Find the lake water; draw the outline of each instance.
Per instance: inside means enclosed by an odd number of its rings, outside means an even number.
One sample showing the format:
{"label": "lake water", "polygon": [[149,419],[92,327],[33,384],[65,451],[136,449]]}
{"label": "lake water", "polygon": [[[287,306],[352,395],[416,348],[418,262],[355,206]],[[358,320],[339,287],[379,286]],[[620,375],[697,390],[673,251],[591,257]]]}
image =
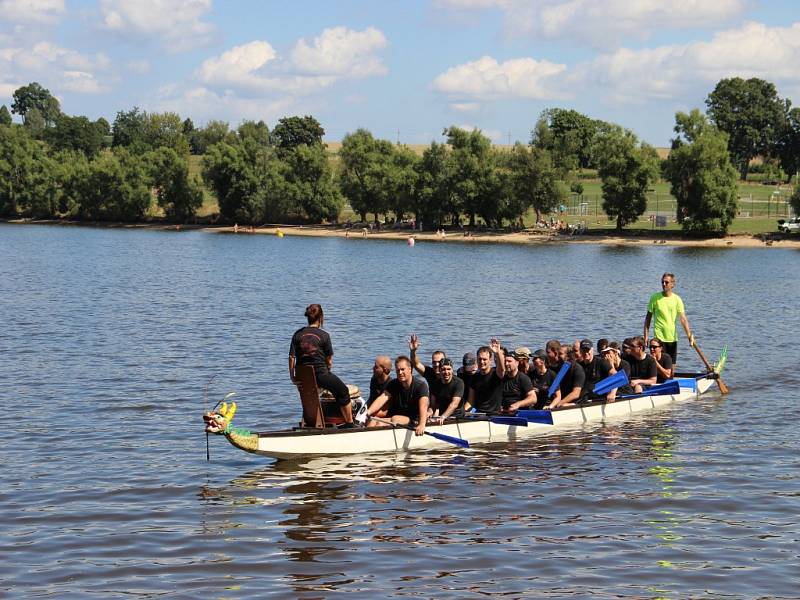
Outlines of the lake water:
{"label": "lake water", "polygon": [[[412,249],[401,242],[60,227],[0,225],[0,396],[5,412],[0,497],[0,596],[12,598],[286,598],[405,596],[431,598],[494,597],[787,598],[800,596],[800,406],[798,357],[800,253],[777,248],[711,249],[652,246],[555,245],[524,247],[419,243]],[[408,333],[419,334],[425,359],[438,347],[457,357],[496,336],[507,346],[542,347],[546,338],[620,338],[640,333],[648,294],[658,290],[663,271],[673,271],[699,344],[711,361],[729,343],[730,357],[724,377],[732,392],[637,417],[504,445],[284,463],[242,453],[215,436],[207,463],[202,420],[204,387],[212,404],[233,390],[240,405],[234,424],[255,430],[281,427],[299,421],[299,401],[287,375],[288,343],[308,303],[321,302],[335,347],[335,372],[366,390],[374,355],[406,353]],[[701,366],[684,341],[678,353],[682,370]]]}

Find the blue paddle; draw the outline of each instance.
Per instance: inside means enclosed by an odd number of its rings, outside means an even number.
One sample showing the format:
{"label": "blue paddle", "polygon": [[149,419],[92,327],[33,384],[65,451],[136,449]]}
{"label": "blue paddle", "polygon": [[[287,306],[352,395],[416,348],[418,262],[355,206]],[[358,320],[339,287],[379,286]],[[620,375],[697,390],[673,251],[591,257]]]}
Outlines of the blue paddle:
{"label": "blue paddle", "polygon": [[622,369],[615,374],[608,377],[596,383],[594,387],[593,392],[598,395],[604,395],[611,391],[612,389],[620,387],[629,383],[629,380],[626,374]]}
{"label": "blue paddle", "polygon": [[471,413],[466,416],[469,417],[473,416],[485,418],[492,423],[511,426],[520,426],[527,427],[528,423],[527,419],[517,416],[491,416],[484,413]]}
{"label": "blue paddle", "polygon": [[565,361],[548,390],[548,397],[552,397],[556,392],[559,388],[561,382],[571,367],[571,363]]}
{"label": "blue paddle", "polygon": [[523,418],[530,422],[552,425],[553,423],[552,412],[549,410],[519,410],[516,414],[517,417]]}
{"label": "blue paddle", "polygon": [[649,396],[662,395],[674,395],[680,393],[680,383],[675,380],[656,385],[646,388],[642,393],[623,395],[616,398],[618,399],[630,399]]}

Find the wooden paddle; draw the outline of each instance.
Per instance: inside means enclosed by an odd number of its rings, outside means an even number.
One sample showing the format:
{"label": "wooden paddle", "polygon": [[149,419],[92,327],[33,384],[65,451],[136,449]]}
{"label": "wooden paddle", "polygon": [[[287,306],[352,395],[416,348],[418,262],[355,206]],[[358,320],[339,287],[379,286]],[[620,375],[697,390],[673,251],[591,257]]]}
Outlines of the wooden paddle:
{"label": "wooden paddle", "polygon": [[695,350],[708,370],[709,373],[715,373],[715,379],[721,393],[726,394],[730,392],[728,387],[721,378],[719,374],[711,365],[697,344],[693,336],[690,343]]}
{"label": "wooden paddle", "polygon": [[[456,437],[434,432],[424,431],[423,433],[445,442],[453,444],[465,448],[469,448],[469,441]],[[415,431],[415,428],[409,425],[398,424],[386,419],[370,416],[368,418],[391,426],[397,428],[397,427],[409,430],[410,431]]]}

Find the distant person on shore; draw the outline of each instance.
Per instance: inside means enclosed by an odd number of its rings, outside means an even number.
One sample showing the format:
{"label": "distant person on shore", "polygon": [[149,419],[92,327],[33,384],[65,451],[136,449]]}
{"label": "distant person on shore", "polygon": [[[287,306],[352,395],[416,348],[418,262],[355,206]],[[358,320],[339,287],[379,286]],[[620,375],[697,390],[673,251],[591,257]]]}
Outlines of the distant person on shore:
{"label": "distant person on shore", "polygon": [[425,379],[414,377],[411,360],[405,356],[399,356],[395,361],[396,378],[390,381],[385,390],[379,395],[368,409],[367,414],[367,427],[375,427],[383,424],[379,421],[369,419],[385,410],[387,416],[392,423],[403,425],[408,425],[417,420],[415,432],[418,436],[423,435],[428,417],[430,402],[430,396],[428,386]]}
{"label": "distant person on shore", "polygon": [[352,406],[348,388],[337,375],[331,372],[333,355],[333,349],[329,334],[323,329],[324,317],[323,310],[320,304],[310,304],[304,312],[308,325],[297,330],[292,337],[289,353],[289,374],[292,381],[296,386],[299,382],[295,370],[296,366],[309,365],[314,368],[317,384],[319,388],[327,389],[332,393],[346,423],[352,426],[353,422]]}
{"label": "distant person on shore", "polygon": [[677,367],[677,331],[676,320],[679,319],[686,333],[690,346],[694,347],[695,343],[688,321],[685,315],[684,303],[678,294],[673,291],[676,281],[674,274],[666,272],[661,277],[662,291],[652,295],[649,300],[644,325],[643,343],[647,344],[650,325],[654,321],[654,337],[662,342],[664,351],[671,356],[674,371]]}

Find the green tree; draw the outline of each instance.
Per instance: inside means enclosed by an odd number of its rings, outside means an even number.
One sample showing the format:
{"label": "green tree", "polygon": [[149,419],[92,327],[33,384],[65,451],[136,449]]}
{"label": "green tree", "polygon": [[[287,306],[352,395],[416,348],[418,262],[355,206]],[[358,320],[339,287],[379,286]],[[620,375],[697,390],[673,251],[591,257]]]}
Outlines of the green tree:
{"label": "green tree", "polygon": [[42,145],[33,139],[24,127],[0,127],[0,215],[7,217],[21,216],[35,218],[53,217],[57,211],[59,192],[55,175],[55,163],[47,157]]}
{"label": "green tree", "polygon": [[26,116],[23,126],[30,134],[35,139],[40,140],[43,138],[47,125],[47,124],[40,110],[34,107],[28,110]]}
{"label": "green tree", "polygon": [[481,216],[488,225],[498,225],[500,217],[500,200],[497,196],[496,163],[496,154],[492,152],[491,141],[478,130],[467,131],[456,127],[451,127],[443,131],[452,150],[451,155],[452,167],[449,172],[451,177],[450,187],[461,212],[467,215],[470,225],[474,226],[476,216]]}
{"label": "green tree", "polygon": [[125,148],[117,148],[113,152],[103,153],[90,162],[72,171],[67,187],[70,195],[65,202],[78,207],[78,216],[89,220],[135,222],[144,219],[152,200],[149,185],[149,178],[142,160],[135,154]]}
{"label": "green tree", "polygon": [[157,202],[168,218],[182,222],[193,216],[202,204],[203,200],[202,190],[197,182],[190,180],[187,160],[171,148],[162,146],[150,153],[147,157],[147,161],[153,186],[156,190]]}
{"label": "green tree", "polygon": [[57,118],[54,126],[45,132],[45,139],[55,151],[66,150],[75,150],[80,151],[90,157],[96,156],[105,145],[105,129],[101,122],[91,122],[86,116],[78,116],[74,117],[62,115]]}
{"label": "green tree", "polygon": [[550,154],[547,150],[536,147],[527,147],[518,143],[513,148],[509,158],[509,164],[511,175],[512,194],[516,204],[524,211],[532,207],[536,214],[536,222],[540,220],[543,213],[550,213],[566,200],[566,194],[558,178],[558,174]]}
{"label": "green tree", "polygon": [[10,113],[5,104],[0,107],[0,126],[10,126],[12,123],[12,118]]}
{"label": "green tree", "polygon": [[602,181],[603,209],[609,219],[615,219],[618,232],[627,225],[636,221],[646,210],[646,194],[651,182],[656,178],[658,171],[658,157],[655,149],[644,143],[640,144],[633,133],[618,126],[613,126],[596,136],[593,148],[595,160],[598,167],[598,174]]}
{"label": "green tree", "polygon": [[244,120],[239,126],[236,132],[239,139],[243,141],[249,140],[258,145],[266,147],[270,145],[270,133],[269,128],[263,120],[257,122],[250,120]]}
{"label": "green tree", "polygon": [[597,134],[602,123],[574,110],[551,108],[543,112],[532,134],[531,145],[549,151],[555,166],[561,173],[563,178],[568,172],[581,168],[589,168],[593,166],[591,149],[593,140]]}
{"label": "green tree", "polygon": [[324,147],[320,144],[307,145],[302,143],[287,153],[284,159],[287,169],[285,177],[287,185],[286,192],[291,206],[301,210],[300,217],[317,223],[325,219],[337,221],[343,205],[343,198],[333,178],[332,170]]}
{"label": "green tree", "polygon": [[279,154],[286,152],[302,144],[309,146],[318,145],[322,145],[322,141],[325,131],[317,120],[311,116],[298,117],[298,116],[280,118],[271,134],[274,145],[278,148]]}
{"label": "green tree", "polygon": [[143,141],[146,148],[153,150],[163,147],[171,148],[181,156],[188,156],[190,152],[189,142],[183,132],[183,124],[178,113],[166,112],[164,113],[144,113],[143,132]]}
{"label": "green tree", "polygon": [[27,120],[31,110],[36,109],[43,120],[45,128],[53,125],[57,117],[61,114],[60,105],[57,99],[46,89],[36,82],[33,82],[28,85],[19,88],[13,93],[12,112],[21,116],[24,124]]}
{"label": "green tree", "polygon": [[118,146],[133,148],[139,152],[146,151],[147,145],[145,142],[145,129],[146,113],[142,111],[137,107],[133,107],[130,111],[118,111],[112,126],[112,147],[120,147]]}
{"label": "green tree", "polygon": [[390,210],[394,213],[397,220],[402,220],[406,212],[412,211],[415,205],[418,180],[418,173],[417,166],[420,162],[420,158],[409,146],[392,146],[389,169],[386,183],[390,193],[387,203]]}
{"label": "green tree", "polygon": [[[777,151],[780,161],[782,169],[789,175],[790,179],[800,171],[800,108],[795,107],[788,112],[785,126],[778,143]],[[797,179],[795,183],[797,186]]]}
{"label": "green tree", "polygon": [[769,157],[776,154],[778,140],[785,127],[787,114],[791,103],[778,97],[776,89],[772,83],[756,78],[744,79],[735,77],[721,80],[707,98],[708,114],[712,123],[729,136],[728,149],[733,162],[737,166],[742,180],[746,179],[750,161],[757,156]]}
{"label": "green tree", "polygon": [[391,166],[393,147],[389,141],[375,139],[367,129],[359,129],[355,132],[345,135],[339,152],[340,166],[340,174],[339,179],[341,191],[348,200],[354,212],[360,215],[362,221],[366,220],[367,213],[373,213],[376,223],[379,215],[389,211],[389,198],[391,191],[387,186],[385,181]]}
{"label": "green tree", "polygon": [[412,197],[414,201],[413,208],[418,219],[436,224],[442,222],[449,215],[453,223],[460,218],[460,208],[456,200],[452,189],[453,179],[451,172],[453,166],[447,145],[432,142],[430,146],[424,150],[421,159],[415,164],[416,178],[415,192]]}
{"label": "green tree", "polygon": [[218,120],[212,120],[207,123],[205,127],[195,129],[190,140],[192,154],[199,155],[205,154],[209,148],[215,144],[225,141],[232,143],[236,140],[229,130],[229,123]]}
{"label": "green tree", "polygon": [[677,200],[677,218],[682,224],[684,233],[692,235],[725,235],[736,214],[737,206],[737,172],[729,160],[727,135],[711,124],[699,110],[695,109],[688,114],[678,111],[674,130],[677,135],[672,142],[672,148],[665,167],[666,176],[671,185],[671,193]]}

